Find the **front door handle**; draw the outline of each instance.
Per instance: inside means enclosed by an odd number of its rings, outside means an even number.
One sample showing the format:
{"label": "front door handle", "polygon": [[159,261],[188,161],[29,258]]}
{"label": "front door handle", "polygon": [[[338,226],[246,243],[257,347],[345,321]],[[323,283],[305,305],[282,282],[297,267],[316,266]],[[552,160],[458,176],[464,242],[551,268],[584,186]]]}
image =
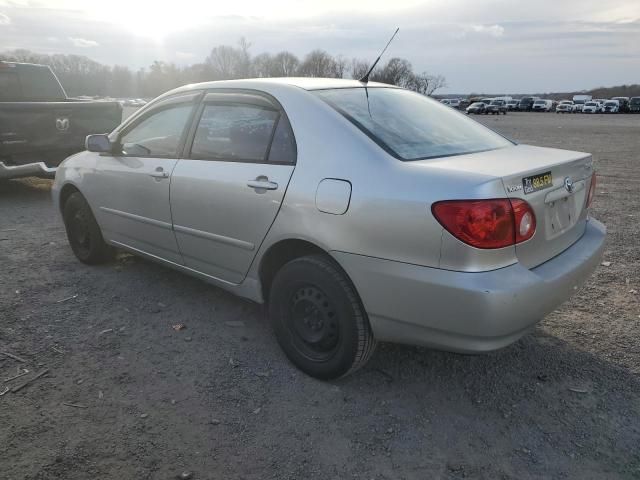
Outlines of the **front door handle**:
{"label": "front door handle", "polygon": [[149,173],[150,176],[156,178],[162,179],[163,178],[167,178],[170,176],[169,172],[163,171],[165,170],[161,167],[157,167],[154,172]]}
{"label": "front door handle", "polygon": [[251,188],[265,190],[275,190],[278,188],[278,184],[274,182],[269,181],[267,177],[258,177],[257,179],[248,181],[247,186]]}

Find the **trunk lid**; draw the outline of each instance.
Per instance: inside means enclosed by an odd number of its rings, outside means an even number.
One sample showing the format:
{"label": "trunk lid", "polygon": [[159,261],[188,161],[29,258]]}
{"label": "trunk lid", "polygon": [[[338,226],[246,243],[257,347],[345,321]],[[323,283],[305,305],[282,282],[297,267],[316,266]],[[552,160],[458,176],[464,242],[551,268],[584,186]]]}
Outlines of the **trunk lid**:
{"label": "trunk lid", "polygon": [[587,216],[586,201],[593,173],[591,155],[586,153],[522,145],[469,155],[423,161],[435,168],[442,168],[471,174],[502,178],[506,197],[523,199],[531,205],[536,217],[536,232],[531,239],[516,245],[515,250],[519,262],[528,268],[532,268],[554,257],[570,246],[581,237],[585,230]]}

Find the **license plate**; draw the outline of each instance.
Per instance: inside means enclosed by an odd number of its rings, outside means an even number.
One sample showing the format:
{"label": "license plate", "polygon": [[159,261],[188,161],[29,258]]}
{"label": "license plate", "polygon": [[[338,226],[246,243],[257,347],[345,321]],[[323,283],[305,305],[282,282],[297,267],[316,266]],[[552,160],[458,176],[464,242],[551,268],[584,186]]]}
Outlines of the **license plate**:
{"label": "license plate", "polygon": [[532,176],[526,177],[522,179],[524,193],[527,194],[531,193],[551,187],[553,184],[551,171]]}

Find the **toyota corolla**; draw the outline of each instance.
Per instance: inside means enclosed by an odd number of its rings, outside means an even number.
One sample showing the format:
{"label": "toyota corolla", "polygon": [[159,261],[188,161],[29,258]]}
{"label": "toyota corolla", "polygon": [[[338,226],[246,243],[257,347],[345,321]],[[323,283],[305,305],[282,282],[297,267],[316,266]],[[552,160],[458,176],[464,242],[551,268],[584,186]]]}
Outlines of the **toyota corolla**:
{"label": "toyota corolla", "polygon": [[86,151],[68,158],[57,171],[53,195],[63,217],[70,245],[79,260],[91,265],[109,260],[115,247],[138,254],[268,306],[268,313],[278,341],[291,362],[309,375],[326,379],[345,375],[364,365],[379,341],[399,342],[468,353],[496,350],[513,343],[570,296],[600,262],[606,228],[588,214],[596,185],[591,154],[519,145],[446,106],[416,93],[380,83],[321,79],[264,79],[214,82],[179,87],[150,102],[110,134],[87,137]]}

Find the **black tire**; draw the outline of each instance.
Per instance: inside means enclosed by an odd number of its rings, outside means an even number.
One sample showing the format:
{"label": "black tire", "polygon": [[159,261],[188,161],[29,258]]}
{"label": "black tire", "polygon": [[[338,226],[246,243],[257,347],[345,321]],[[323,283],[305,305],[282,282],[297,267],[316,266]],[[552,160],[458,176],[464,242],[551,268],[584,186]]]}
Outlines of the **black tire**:
{"label": "black tire", "polygon": [[111,259],[113,255],[113,249],[105,243],[100,229],[85,198],[78,192],[70,195],[64,204],[63,209],[63,218],[69,243],[76,257],[82,262],[88,264],[98,264],[103,263]]}
{"label": "black tire", "polygon": [[269,316],[279,344],[291,362],[308,375],[325,380],[338,378],[353,373],[368,361],[377,346],[365,312],[354,286],[339,266],[329,257],[322,255],[312,255],[295,259],[287,263],[278,271],[271,286],[269,298]]}

